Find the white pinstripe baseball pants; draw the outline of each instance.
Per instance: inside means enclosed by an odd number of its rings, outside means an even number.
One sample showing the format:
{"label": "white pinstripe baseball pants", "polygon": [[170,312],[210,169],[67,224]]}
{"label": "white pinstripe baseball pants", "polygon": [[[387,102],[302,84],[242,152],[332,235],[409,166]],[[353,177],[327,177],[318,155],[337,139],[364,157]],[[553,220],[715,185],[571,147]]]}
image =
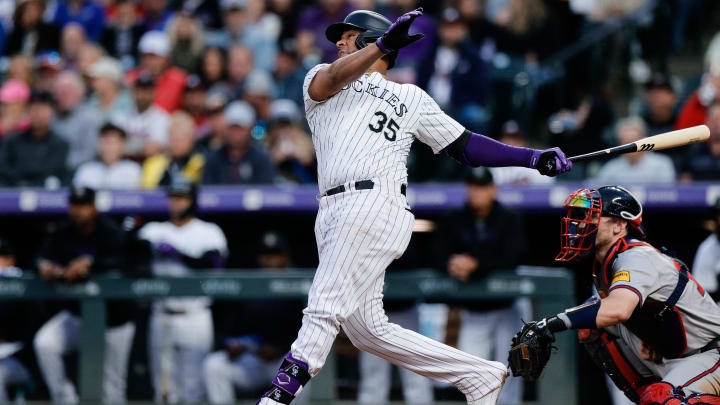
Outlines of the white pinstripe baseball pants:
{"label": "white pinstripe baseball pants", "polygon": [[507,373],[506,365],[470,355],[389,322],[382,307],[385,268],[402,255],[410,241],[415,216],[407,210],[407,202],[397,183],[383,182],[374,179],[375,187],[371,190],[351,190],[335,195],[321,198],[315,228],[320,260],[309,295],[308,306],[304,311],[303,324],[291,350],[294,357],[307,363],[313,376],[320,371],[341,327],[356,347],[381,357],[399,366],[433,379],[454,385],[465,394],[470,404],[495,404],[494,399],[482,397],[499,387]]}

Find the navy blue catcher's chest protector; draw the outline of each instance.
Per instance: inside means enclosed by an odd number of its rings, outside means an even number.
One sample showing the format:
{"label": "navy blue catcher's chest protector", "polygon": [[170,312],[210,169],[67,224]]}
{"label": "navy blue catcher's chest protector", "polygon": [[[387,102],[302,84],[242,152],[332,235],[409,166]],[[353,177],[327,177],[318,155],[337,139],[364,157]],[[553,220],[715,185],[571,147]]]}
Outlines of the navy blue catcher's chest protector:
{"label": "navy blue catcher's chest protector", "polygon": [[[681,313],[676,305],[687,285],[690,278],[688,268],[680,261],[670,256],[678,272],[678,279],[668,299],[664,302],[649,298],[636,308],[629,320],[624,323],[627,328],[649,346],[667,359],[682,357],[687,348],[687,339]],[[619,254],[634,247],[643,246],[653,247],[643,241],[621,238],[611,248],[602,264],[595,263],[593,273],[595,286],[603,298],[609,294],[610,281],[613,277],[613,264]]]}

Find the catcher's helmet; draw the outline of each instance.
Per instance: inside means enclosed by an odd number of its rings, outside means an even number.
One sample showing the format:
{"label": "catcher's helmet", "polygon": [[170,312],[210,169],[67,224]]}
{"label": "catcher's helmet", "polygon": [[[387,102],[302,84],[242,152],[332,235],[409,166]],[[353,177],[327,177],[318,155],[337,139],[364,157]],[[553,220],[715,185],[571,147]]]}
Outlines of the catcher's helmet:
{"label": "catcher's helmet", "polygon": [[642,225],[642,204],[627,190],[618,186],[604,186],[597,189],[581,189],[569,195],[563,205],[568,211],[561,223],[561,250],[554,260],[559,261],[570,261],[587,255],[594,247],[600,216],[613,216],[626,220],[629,225],[628,230],[633,236],[643,239],[645,235]]}
{"label": "catcher's helmet", "polygon": [[[374,42],[383,35],[392,24],[390,20],[380,14],[373,11],[363,10],[357,10],[347,15],[342,22],[331,24],[326,30],[326,36],[329,41],[336,43],[340,40],[344,32],[351,29],[364,31],[356,37],[355,43],[358,49],[363,49],[370,43]],[[394,66],[397,55],[397,51],[388,54],[389,59],[388,69]]]}

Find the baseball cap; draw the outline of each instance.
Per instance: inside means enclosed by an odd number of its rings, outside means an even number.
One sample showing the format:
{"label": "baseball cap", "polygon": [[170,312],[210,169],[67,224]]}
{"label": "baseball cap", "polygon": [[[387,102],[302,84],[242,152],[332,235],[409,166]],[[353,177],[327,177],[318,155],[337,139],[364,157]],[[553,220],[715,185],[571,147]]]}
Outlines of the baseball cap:
{"label": "baseball cap", "polygon": [[247,8],[246,7],[246,0],[222,0],[221,4],[224,11],[228,11]]}
{"label": "baseball cap", "polygon": [[168,36],[164,32],[158,31],[149,31],[141,37],[138,48],[141,54],[153,54],[161,56],[168,56],[170,53],[170,42]]}
{"label": "baseball cap", "polygon": [[186,82],[186,90],[205,90],[206,87],[202,79],[196,74],[192,74],[187,77]]}
{"label": "baseball cap", "polygon": [[30,90],[29,86],[25,83],[19,80],[11,79],[4,83],[0,89],[0,102],[6,103],[21,102],[27,102],[30,97]]}
{"label": "baseball cap", "polygon": [[300,111],[295,102],[289,99],[280,99],[273,101],[270,107],[270,120],[271,124],[285,124],[300,122],[301,116]]}
{"label": "baseball cap", "polygon": [[666,89],[672,91],[674,91],[672,84],[669,77],[665,74],[661,72],[655,72],[651,77],[646,86],[647,90],[656,89]]}
{"label": "baseball cap", "polygon": [[454,8],[450,7],[446,8],[445,8],[442,14],[441,19],[441,23],[453,23],[458,22],[462,20],[461,16],[458,10]]}
{"label": "baseball cap", "polygon": [[286,254],[288,250],[288,245],[286,239],[280,234],[274,231],[270,231],[263,234],[260,240],[260,245],[258,250],[260,254]]}
{"label": "baseball cap", "polygon": [[88,74],[90,78],[108,78],[118,83],[123,80],[123,70],[119,62],[117,62],[114,58],[108,57],[103,57],[90,66]]}
{"label": "baseball cap", "polygon": [[255,113],[252,107],[247,103],[243,101],[234,101],[227,106],[224,111],[224,116],[225,120],[228,125],[234,125],[244,127],[252,127],[255,121]]}
{"label": "baseball cap", "polygon": [[465,178],[466,185],[467,184],[479,186],[484,186],[493,185],[494,181],[493,176],[490,170],[484,167],[480,166],[473,169],[468,172]]}
{"label": "baseball cap", "polygon": [[223,91],[211,91],[207,96],[205,102],[205,107],[207,111],[211,112],[215,112],[222,111],[228,103],[228,98]]}
{"label": "baseball cap", "polygon": [[274,84],[270,75],[262,70],[253,70],[248,76],[246,80],[245,89],[246,94],[256,95],[270,97],[272,96]]}
{"label": "baseball cap", "polygon": [[69,204],[95,204],[95,190],[91,188],[85,187],[74,187],[70,189]]}

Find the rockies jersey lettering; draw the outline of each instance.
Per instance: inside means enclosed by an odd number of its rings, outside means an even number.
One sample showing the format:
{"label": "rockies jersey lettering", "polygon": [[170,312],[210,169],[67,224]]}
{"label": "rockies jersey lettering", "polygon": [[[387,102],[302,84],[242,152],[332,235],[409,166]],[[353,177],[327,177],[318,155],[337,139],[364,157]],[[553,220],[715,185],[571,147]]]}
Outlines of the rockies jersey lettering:
{"label": "rockies jersey lettering", "polygon": [[306,116],[311,130],[318,163],[318,183],[321,192],[333,187],[353,181],[371,179],[384,179],[399,183],[407,183],[407,158],[412,142],[417,139],[431,147],[434,153],[438,153],[461,135],[465,128],[443,112],[434,100],[416,85],[393,83],[377,72],[362,76],[325,101],[320,102],[310,99],[308,89],[317,72],[329,65],[321,64],[310,70],[305,78],[303,88]]}

